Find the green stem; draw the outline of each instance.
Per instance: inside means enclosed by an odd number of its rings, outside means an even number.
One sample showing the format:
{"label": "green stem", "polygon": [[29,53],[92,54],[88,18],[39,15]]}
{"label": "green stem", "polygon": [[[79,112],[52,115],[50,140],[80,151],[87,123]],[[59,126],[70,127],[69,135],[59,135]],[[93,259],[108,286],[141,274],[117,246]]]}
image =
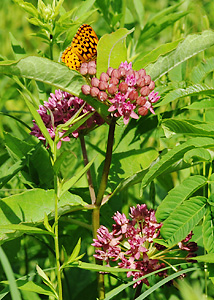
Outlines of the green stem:
{"label": "green stem", "polygon": [[99,207],[100,206],[103,199],[104,194],[106,189],[109,171],[111,162],[112,154],[114,139],[114,134],[116,122],[117,121],[113,118],[110,125],[109,130],[107,146],[106,154],[103,171],[99,189],[98,192],[96,201],[96,205]]}
{"label": "green stem", "polygon": [[[93,185],[90,169],[87,172],[87,178],[89,186],[89,190],[91,199],[91,203],[94,204],[95,204],[96,200],[96,197]],[[85,144],[84,136],[80,135],[80,139],[81,145],[83,156],[84,164],[85,166],[89,163]]]}
{"label": "green stem", "polygon": [[55,188],[55,214],[54,231],[55,235],[54,239],[55,247],[56,265],[57,274],[58,292],[58,298],[59,300],[63,300],[62,295],[62,283],[60,265],[60,260],[59,243],[59,239],[58,228],[59,230],[58,223],[58,190],[59,182],[57,177],[56,175],[54,180]]}

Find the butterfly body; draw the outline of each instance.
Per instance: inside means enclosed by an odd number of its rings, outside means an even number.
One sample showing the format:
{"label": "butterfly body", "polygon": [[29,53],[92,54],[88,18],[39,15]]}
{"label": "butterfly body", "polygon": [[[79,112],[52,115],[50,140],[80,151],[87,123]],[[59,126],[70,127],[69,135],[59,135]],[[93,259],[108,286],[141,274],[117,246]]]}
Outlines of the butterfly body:
{"label": "butterfly body", "polygon": [[97,52],[97,48],[98,38],[96,34],[90,25],[84,24],[78,29],[78,30],[72,41],[71,46],[70,46],[66,49],[65,50],[62,55],[62,61],[71,69],[78,70],[83,62],[87,62],[96,58]]}

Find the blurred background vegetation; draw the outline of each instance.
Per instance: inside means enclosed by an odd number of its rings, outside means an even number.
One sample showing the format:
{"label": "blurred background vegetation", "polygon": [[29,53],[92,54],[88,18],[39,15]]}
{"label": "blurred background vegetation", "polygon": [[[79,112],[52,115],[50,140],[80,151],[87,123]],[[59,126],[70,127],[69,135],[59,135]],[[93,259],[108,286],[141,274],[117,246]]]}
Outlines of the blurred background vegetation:
{"label": "blurred background vegetation", "polygon": [[[27,54],[44,56],[48,55],[48,45],[35,35],[39,28],[28,22],[29,15],[11,0],[0,0],[0,60],[16,60],[12,51],[11,40],[21,43]],[[147,39],[143,45],[143,52],[147,53],[161,44],[168,43],[193,33],[198,33],[210,28],[214,29],[214,1],[204,0],[189,1],[185,0],[180,7],[180,11],[188,11],[189,13],[174,24],[163,30],[154,37]],[[32,118],[27,108],[15,82],[10,77],[0,76],[0,111],[5,114],[0,115],[0,164],[8,158],[5,150],[3,133],[8,132],[18,137],[25,135],[23,128],[29,133],[28,127],[22,127],[16,120],[7,116],[8,113],[32,127]],[[23,240],[17,239],[4,245],[4,249],[13,265],[14,272],[21,275],[28,274],[34,267],[36,263],[46,266],[47,262],[47,252],[45,240],[35,237],[28,237]],[[141,25],[128,10],[133,1],[126,0],[127,8],[126,17],[123,22],[125,27],[129,29],[135,27],[137,32],[149,20],[166,8],[180,2],[176,1],[163,0],[151,1],[141,0],[139,10],[141,14]],[[79,236],[83,237],[83,249],[86,253],[86,260],[92,253],[93,249],[89,246],[91,242],[91,236],[88,236],[88,228],[80,227],[65,217],[61,222],[62,243],[67,248],[72,249],[76,243]],[[87,271],[71,270],[72,277],[78,276],[79,285],[78,289],[68,284],[68,295],[73,293],[73,299],[81,299],[81,288],[86,288],[86,283],[95,281],[96,274],[92,274],[90,280]],[[92,25],[99,38],[106,33],[110,33],[112,29],[104,16],[100,15],[99,10],[95,10],[89,17],[86,22]],[[188,297],[183,293],[182,298],[178,298],[175,288],[164,287],[160,292],[150,296],[150,300],[175,300],[180,299],[196,300],[190,287],[186,285],[181,289],[191,291]],[[123,207],[123,212],[128,212],[129,207],[135,200],[135,195],[139,195],[140,185],[133,187],[131,193],[122,195],[126,200],[129,195],[131,200],[112,203],[111,211],[107,206],[103,218],[107,223],[107,216],[111,217],[114,211]],[[159,178],[158,194],[156,201],[160,201],[170,188],[177,183],[178,173],[174,174],[168,178],[168,186],[164,185],[165,178]],[[103,125],[96,133],[92,132],[88,144],[97,146],[103,152],[103,139],[106,135],[107,127]],[[4,188],[0,196],[5,196],[25,188],[17,178],[13,178]],[[157,133],[146,140],[146,146],[155,146],[157,151],[161,151],[166,142],[172,148],[175,141],[165,141],[161,144],[157,139],[161,134]],[[182,65],[184,69],[184,80],[188,82],[188,71],[199,62],[204,59],[205,54],[201,53]],[[67,11],[79,6],[83,1],[75,0],[64,0],[63,8]],[[200,283],[202,292],[205,282],[203,273],[198,271],[191,275],[193,281]],[[79,144],[66,143],[63,147],[80,154]],[[78,219],[90,225],[90,216],[78,212]],[[60,47],[54,46],[54,61],[60,61],[61,51]],[[152,206],[148,196],[151,191],[148,187],[144,193],[144,201],[150,207]],[[8,164],[4,164],[0,172],[1,176],[6,168],[11,165],[12,161],[8,159]],[[37,88],[33,82],[30,87],[33,94],[38,95]],[[210,296],[214,296],[214,288],[210,284],[209,289]],[[65,174],[71,171],[66,168],[70,164],[66,160],[64,170]],[[122,0],[114,1],[117,5],[117,11],[119,11]],[[212,55],[213,47],[206,51],[206,56]],[[68,231],[72,232],[73,239],[67,239]],[[130,45],[130,58],[135,55]],[[202,293],[198,292],[199,300],[203,299]],[[5,279],[2,271],[0,269],[0,278]],[[30,0],[31,3],[37,6],[37,1]],[[171,74],[171,79],[176,77],[176,72]],[[201,119],[203,115],[197,115],[195,119]],[[73,153],[70,158],[71,164],[74,159]],[[157,84],[161,85],[164,81],[159,80]],[[115,22],[114,31],[119,26]],[[95,299],[92,292],[91,297],[86,299]],[[68,278],[70,273],[66,274],[65,282]],[[25,263],[27,254],[29,263]],[[110,9],[114,12],[113,3]],[[46,4],[53,2],[45,0]],[[46,91],[51,91],[49,86]],[[122,299],[127,299],[125,294]],[[109,285],[114,284],[113,280]],[[135,188],[138,192],[134,193]],[[213,112],[210,117],[213,118]],[[112,173],[112,181],[114,180]]]}

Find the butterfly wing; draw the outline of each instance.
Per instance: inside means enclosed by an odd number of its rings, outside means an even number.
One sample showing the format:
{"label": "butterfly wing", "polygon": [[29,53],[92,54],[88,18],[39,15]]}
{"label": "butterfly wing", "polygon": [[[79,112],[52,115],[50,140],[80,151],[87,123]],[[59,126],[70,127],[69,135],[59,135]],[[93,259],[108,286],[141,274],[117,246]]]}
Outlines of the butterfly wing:
{"label": "butterfly wing", "polygon": [[84,24],[78,29],[78,30],[72,41],[71,46],[69,47],[63,52],[62,57],[62,61],[70,68],[76,70],[78,70],[83,62],[87,62],[94,59],[96,56],[97,52],[97,48],[98,38],[96,34],[90,25]]}

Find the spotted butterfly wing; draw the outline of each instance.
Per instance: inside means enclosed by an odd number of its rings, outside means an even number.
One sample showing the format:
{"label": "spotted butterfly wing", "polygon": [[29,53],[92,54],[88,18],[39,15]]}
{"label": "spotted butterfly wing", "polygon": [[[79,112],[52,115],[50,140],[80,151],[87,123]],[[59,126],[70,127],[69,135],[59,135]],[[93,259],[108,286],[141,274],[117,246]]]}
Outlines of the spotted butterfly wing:
{"label": "spotted butterfly wing", "polygon": [[96,56],[97,52],[97,48],[98,38],[96,34],[90,25],[84,24],[78,29],[78,30],[72,41],[71,46],[66,49],[63,53],[61,58],[64,63],[71,69],[78,70],[83,62],[87,62],[94,59]]}

